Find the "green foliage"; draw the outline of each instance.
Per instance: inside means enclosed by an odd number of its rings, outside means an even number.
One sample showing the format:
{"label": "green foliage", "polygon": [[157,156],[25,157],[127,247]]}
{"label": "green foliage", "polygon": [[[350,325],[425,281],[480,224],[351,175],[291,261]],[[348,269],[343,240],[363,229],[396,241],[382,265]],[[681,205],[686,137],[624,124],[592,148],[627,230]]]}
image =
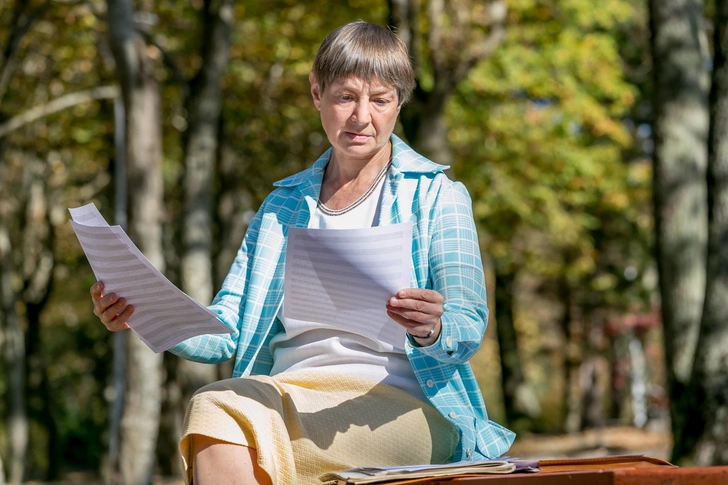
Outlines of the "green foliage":
{"label": "green foliage", "polygon": [[[627,79],[618,40],[641,19],[640,8],[625,0],[612,0],[598,8],[585,0],[547,1],[511,0],[506,40],[491,59],[480,64],[460,87],[449,109],[450,139],[456,155],[453,169],[469,188],[473,199],[475,217],[484,230],[484,252],[491,258],[496,272],[519,274],[521,279],[535,281],[539,297],[532,295],[516,315],[530,382],[539,383],[545,398],[553,393],[548,361],[539,356],[544,334],[560,333],[547,307],[559,302],[558,285],[564,280],[578,296],[586,320],[592,323],[589,312],[599,309],[607,314],[621,314],[634,303],[646,305],[650,296],[639,279],[625,277],[636,267],[640,276],[650,265],[650,166],[643,162],[626,163],[624,154],[636,152],[627,124],[639,91]],[[544,298],[551,303],[537,305],[532,299]]]}
{"label": "green foliage", "polygon": [[450,138],[457,155],[456,172],[471,188],[476,216],[489,233],[488,252],[500,266],[533,269],[545,275],[556,275],[563,266],[565,253],[574,254],[567,269],[569,277],[575,281],[594,272],[598,265],[597,238],[617,236],[603,233],[604,225],[610,223],[610,216],[622,219],[626,214],[635,226],[639,211],[644,209],[646,174],[642,167],[625,164],[620,154],[631,146],[631,136],[624,126],[624,120],[634,102],[635,88],[625,81],[614,32],[610,31],[629,21],[633,8],[629,2],[614,0],[610,9],[594,9],[590,2],[512,2],[507,40],[491,61],[481,63],[461,87],[449,113],[451,124]]}

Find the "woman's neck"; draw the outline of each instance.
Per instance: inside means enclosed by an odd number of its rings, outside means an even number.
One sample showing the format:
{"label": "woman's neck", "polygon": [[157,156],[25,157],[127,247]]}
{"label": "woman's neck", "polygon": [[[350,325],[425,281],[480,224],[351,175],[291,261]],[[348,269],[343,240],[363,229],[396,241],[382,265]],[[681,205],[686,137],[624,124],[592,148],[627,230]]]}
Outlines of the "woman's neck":
{"label": "woman's neck", "polygon": [[327,165],[324,177],[324,183],[329,182],[333,182],[337,185],[343,186],[361,178],[366,179],[368,178],[373,179],[382,167],[391,159],[392,146],[389,142],[385,147],[368,160],[357,159],[340,155],[335,151],[332,154],[330,161]]}
{"label": "woman's neck", "polygon": [[372,184],[391,157],[392,149],[391,144],[367,161],[351,159],[346,160],[333,153],[325,171],[319,199],[327,207],[333,210],[342,209],[357,200]]}

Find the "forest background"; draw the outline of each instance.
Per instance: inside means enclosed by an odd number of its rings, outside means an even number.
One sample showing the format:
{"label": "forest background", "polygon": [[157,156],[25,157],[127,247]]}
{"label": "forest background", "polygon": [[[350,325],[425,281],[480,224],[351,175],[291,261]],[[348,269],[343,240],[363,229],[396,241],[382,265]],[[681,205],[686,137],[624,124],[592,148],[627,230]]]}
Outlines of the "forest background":
{"label": "forest background", "polygon": [[201,303],[209,303],[232,261],[246,227],[274,181],[309,166],[328,145],[309,93],[307,75],[321,39],[337,26],[359,18],[392,27],[409,44],[419,83],[412,101],[404,107],[396,132],[433,161],[451,165],[450,176],[463,182],[471,193],[486,272],[492,317],[481,349],[472,362],[492,418],[519,432],[518,441],[565,434],[582,438],[569,450],[550,447],[549,453],[609,453],[629,450],[629,443],[609,445],[610,429],[629,439],[633,430],[657,433],[660,453],[680,464],[728,463],[726,323],[727,257],[725,118],[728,81],[724,72],[728,10],[725,1],[667,0],[642,3],[622,0],[351,0],[347,2],[293,1],[169,0],[3,0],[0,9],[0,481],[86,479],[137,485],[181,473],[175,447],[187,399],[200,385],[231,375],[231,364],[202,365],[151,352],[130,332],[109,334],[93,314],[88,291],[95,279],[69,224],[67,208],[94,202],[108,220],[123,226],[147,256],[169,279]]}

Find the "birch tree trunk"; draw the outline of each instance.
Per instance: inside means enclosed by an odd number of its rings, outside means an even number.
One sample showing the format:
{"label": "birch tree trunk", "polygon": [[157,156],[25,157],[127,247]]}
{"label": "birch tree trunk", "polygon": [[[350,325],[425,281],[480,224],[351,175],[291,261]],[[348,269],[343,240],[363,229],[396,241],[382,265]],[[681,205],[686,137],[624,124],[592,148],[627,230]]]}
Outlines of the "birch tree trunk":
{"label": "birch tree trunk", "polygon": [[188,128],[185,134],[185,156],[184,203],[185,211],[183,235],[184,251],[181,262],[183,291],[202,304],[210,304],[213,295],[212,246],[212,192],[215,162],[218,151],[218,131],[221,108],[222,79],[227,69],[233,22],[233,0],[206,0],[202,17],[204,37],[202,43],[202,65],[191,84],[190,95],[187,101]]}
{"label": "birch tree trunk", "polygon": [[656,238],[656,256],[659,273],[671,414],[674,439],[673,461],[678,461],[694,445],[683,435],[684,421],[689,414],[685,399],[692,370],[705,289],[705,251],[707,238],[706,181],[708,118],[708,77],[706,63],[702,0],[650,0],[649,4],[655,97],[654,139],[655,143],[653,184]]}
{"label": "birch tree trunk", "polygon": [[[181,290],[203,305],[211,304],[215,287],[212,257],[213,192],[216,161],[218,157],[221,125],[222,86],[228,63],[234,20],[234,0],[205,0],[200,17],[203,35],[200,52],[202,63],[197,73],[190,83],[189,95],[186,100],[187,128],[183,135],[185,169],[183,202],[184,216],[182,232],[183,246],[181,258]],[[184,414],[191,395],[201,387],[218,379],[218,366],[174,358],[166,360],[165,365],[167,372],[167,400],[164,405],[168,411],[163,419],[162,428],[171,435],[160,443],[160,448],[169,452],[160,454],[169,459],[161,462],[162,467],[166,467],[174,473],[182,470],[177,451],[177,443],[181,437]]]}
{"label": "birch tree trunk", "polygon": [[57,187],[49,181],[50,173],[48,161],[29,154],[25,158],[23,166],[24,172],[22,228],[22,265],[20,273],[24,282],[22,297],[24,303],[27,326],[25,341],[26,372],[29,377],[26,389],[28,400],[39,400],[47,404],[41,411],[42,423],[47,433],[46,457],[48,461],[46,480],[56,480],[60,471],[60,456],[58,427],[56,423],[55,408],[52,404],[48,372],[48,360],[43,348],[44,331],[41,325],[40,316],[48,301],[52,289],[55,264],[54,243],[54,229],[51,223],[51,211],[58,206]]}
{"label": "birch tree trunk", "polygon": [[[117,75],[122,91],[126,116],[126,151],[128,186],[128,224],[130,237],[157,269],[164,271],[161,221],[163,201],[160,101],[159,85],[153,76],[153,65],[146,53],[146,44],[135,30],[131,0],[108,0],[108,9],[110,44],[115,58]],[[155,462],[160,412],[162,383],[162,355],[154,353],[131,332],[127,332],[126,388],[121,426],[120,465],[119,476],[121,483],[134,485],[151,484]]]}
{"label": "birch tree trunk", "polygon": [[[204,306],[211,303],[214,289],[212,255],[212,223],[213,219],[212,196],[216,160],[218,153],[218,135],[222,102],[222,81],[228,64],[234,18],[234,0],[206,0],[201,17],[204,35],[201,50],[202,64],[196,76],[191,83],[190,95],[187,101],[188,128],[185,134],[184,224],[183,231],[184,250],[181,260],[182,290]],[[181,360],[178,365],[184,402],[199,388],[217,379],[216,366]]]}
{"label": "birch tree trunk", "polygon": [[[706,290],[694,372],[695,391],[690,393],[702,401],[700,408],[703,420],[702,432],[699,437],[694,460],[699,466],[728,465],[728,302],[725,297],[728,293],[728,41],[728,0],[717,0],[714,23],[714,56],[710,102],[710,125],[707,188],[709,221]],[[694,430],[690,429],[683,431],[684,435]]]}
{"label": "birch tree trunk", "polygon": [[[8,182],[10,178],[0,169],[0,200],[14,202],[0,204],[0,338],[0,344],[7,374],[8,413],[6,426],[10,451],[6,464],[9,482],[13,484],[20,484],[23,480],[25,472],[29,440],[29,426],[26,405],[26,391],[25,340],[16,309],[19,288],[14,287],[13,281],[19,277],[13,254],[10,220],[17,216],[16,198],[11,195],[6,199],[8,187],[2,187],[3,181]],[[4,38],[6,42],[0,51],[0,105],[3,100],[12,79],[20,63],[18,48],[22,39],[45,10],[48,4],[32,8],[27,1],[15,0],[12,7],[11,29]],[[0,484],[5,482],[3,464],[0,459]],[[0,159],[2,156],[2,147],[0,147]]]}
{"label": "birch tree trunk", "polygon": [[0,311],[0,324],[3,324],[4,340],[3,356],[7,372],[9,404],[8,408],[7,425],[10,453],[8,463],[8,476],[10,483],[14,485],[22,483],[24,474],[28,448],[29,430],[25,399],[25,384],[26,380],[25,363],[25,350],[24,337],[15,308],[17,297],[12,281],[15,276],[11,241],[6,218],[7,214],[0,214],[0,294],[2,307]]}

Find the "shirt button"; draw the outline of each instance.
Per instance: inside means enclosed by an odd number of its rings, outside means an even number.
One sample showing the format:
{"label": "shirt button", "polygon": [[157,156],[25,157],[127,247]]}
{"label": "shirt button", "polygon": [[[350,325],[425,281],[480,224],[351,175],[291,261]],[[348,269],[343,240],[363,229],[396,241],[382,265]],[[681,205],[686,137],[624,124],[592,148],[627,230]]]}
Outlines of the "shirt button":
{"label": "shirt button", "polygon": [[472,454],[472,450],[469,448],[467,448],[465,453],[467,458],[471,458]]}
{"label": "shirt button", "polygon": [[457,418],[457,414],[455,412],[451,412],[450,411],[449,416],[451,419],[455,419]]}
{"label": "shirt button", "polygon": [[429,388],[435,387],[434,386],[434,381],[432,379],[428,379],[426,382],[426,386]]}
{"label": "shirt button", "polygon": [[453,337],[449,336],[447,337],[446,338],[446,344],[448,348],[452,347],[452,338]]}

